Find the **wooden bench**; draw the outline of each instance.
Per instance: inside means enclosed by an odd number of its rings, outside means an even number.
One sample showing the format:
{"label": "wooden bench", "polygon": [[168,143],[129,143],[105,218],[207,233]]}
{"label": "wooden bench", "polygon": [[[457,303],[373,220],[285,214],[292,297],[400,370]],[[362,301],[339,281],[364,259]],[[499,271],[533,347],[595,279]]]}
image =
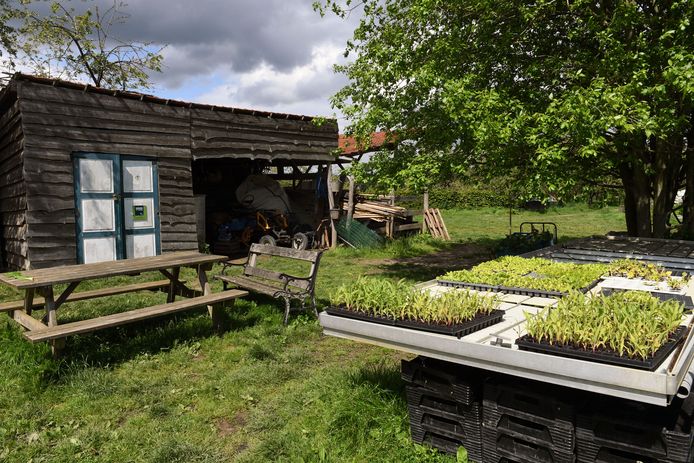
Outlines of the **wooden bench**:
{"label": "wooden bench", "polygon": [[[186,310],[220,303],[248,295],[247,291],[233,290],[220,292],[158,305],[100,317],[49,327],[43,325],[37,326],[32,330],[24,333],[24,337],[32,342],[38,342],[63,338],[73,335],[91,332],[170,314]],[[23,310],[18,313],[24,314]]]}
{"label": "wooden bench", "polygon": [[[128,293],[148,290],[153,291],[168,289],[171,283],[169,279],[114,287],[71,293],[64,302],[73,302]],[[18,300],[4,303],[0,303],[0,313],[24,309],[24,300]],[[33,298],[32,308],[41,308],[45,303],[44,298],[40,297]]]}
{"label": "wooden bench", "polygon": [[[284,299],[285,303],[285,311],[284,322],[286,326],[291,308],[291,300],[296,300],[300,302],[301,306],[299,310],[304,310],[307,300],[309,300],[314,313],[317,317],[317,310],[315,296],[315,282],[322,251],[300,250],[261,244],[252,244],[249,253],[246,263],[242,264],[225,263],[221,274],[215,277],[223,282],[225,291],[231,285],[253,292]],[[282,273],[267,269],[258,267],[258,256],[268,256],[299,260],[311,263],[308,276],[304,277]],[[230,276],[225,274],[228,266],[239,265],[243,266],[243,274],[238,276]]]}

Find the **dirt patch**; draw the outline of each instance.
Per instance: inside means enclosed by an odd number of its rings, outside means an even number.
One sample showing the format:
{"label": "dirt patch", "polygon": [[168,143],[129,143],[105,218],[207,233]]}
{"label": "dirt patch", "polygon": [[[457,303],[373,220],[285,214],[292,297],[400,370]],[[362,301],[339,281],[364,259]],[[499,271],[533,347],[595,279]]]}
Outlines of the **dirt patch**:
{"label": "dirt patch", "polygon": [[493,259],[494,255],[489,248],[477,244],[463,243],[456,243],[446,249],[430,254],[414,257],[382,259],[369,259],[361,262],[374,267],[369,273],[380,274],[388,274],[417,280],[430,279],[451,270],[466,269],[485,261]]}
{"label": "dirt patch", "polygon": [[248,420],[248,412],[244,410],[241,410],[234,415],[231,419],[222,418],[216,421],[216,425],[218,433],[221,437],[225,437],[236,433],[245,426]]}

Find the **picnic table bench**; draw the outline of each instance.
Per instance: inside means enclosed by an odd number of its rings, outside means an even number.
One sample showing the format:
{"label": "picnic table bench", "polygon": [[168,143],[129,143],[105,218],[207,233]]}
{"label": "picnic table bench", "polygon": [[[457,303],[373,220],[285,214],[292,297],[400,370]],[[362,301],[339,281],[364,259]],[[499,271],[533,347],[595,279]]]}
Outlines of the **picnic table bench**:
{"label": "picnic table bench", "polygon": [[[33,270],[0,274],[0,282],[24,292],[24,300],[0,304],[0,312],[7,312],[11,318],[26,329],[24,337],[32,342],[50,341],[55,355],[63,346],[65,337],[99,330],[195,308],[207,306],[215,329],[219,329],[221,325],[220,310],[217,305],[247,295],[245,291],[233,290],[212,294],[206,273],[214,263],[225,261],[228,257],[192,252],[174,252],[158,256]],[[166,290],[168,302],[154,306],[58,325],[57,311],[64,303],[144,290]],[[132,276],[149,271],[159,271],[167,279],[123,286],[111,287],[81,292],[73,292],[81,282],[117,276]],[[181,266],[196,268],[200,290],[191,289],[179,279]],[[32,316],[33,309],[45,309],[46,315],[40,320]],[[67,284],[66,288],[55,299],[54,286]],[[41,294],[43,298],[35,298],[35,293]],[[176,301],[176,296],[188,298]]]}
{"label": "picnic table bench", "polygon": [[[301,305],[299,310],[304,310],[308,300],[317,318],[317,312],[315,296],[315,282],[322,251],[300,250],[263,244],[252,244],[246,262],[241,264],[226,262],[221,274],[215,277],[222,281],[225,291],[231,285],[253,292],[284,299],[285,307],[284,324],[287,324],[291,308],[291,300],[298,300]],[[272,256],[309,262],[311,266],[307,276],[290,275],[257,266],[259,256]],[[243,274],[236,276],[226,275],[227,267],[236,265],[243,267]]]}

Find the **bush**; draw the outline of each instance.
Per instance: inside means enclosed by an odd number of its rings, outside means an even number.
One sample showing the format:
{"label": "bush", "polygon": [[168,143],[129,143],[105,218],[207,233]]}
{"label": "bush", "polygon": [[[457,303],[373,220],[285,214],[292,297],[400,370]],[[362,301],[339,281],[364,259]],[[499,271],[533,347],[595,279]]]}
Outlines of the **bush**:
{"label": "bush", "polygon": [[490,184],[484,185],[464,184],[460,182],[451,182],[451,184],[432,187],[429,192],[429,203],[430,207],[442,209],[472,209],[486,207],[508,207],[509,198],[507,189],[501,188],[497,185]]}

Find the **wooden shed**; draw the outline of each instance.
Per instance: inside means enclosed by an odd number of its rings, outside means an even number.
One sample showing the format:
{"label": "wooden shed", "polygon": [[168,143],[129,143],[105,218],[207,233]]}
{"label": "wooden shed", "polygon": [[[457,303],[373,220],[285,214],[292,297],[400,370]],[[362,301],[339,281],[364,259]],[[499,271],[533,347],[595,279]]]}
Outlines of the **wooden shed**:
{"label": "wooden shed", "polygon": [[[2,225],[2,263],[5,268],[25,269],[153,255],[164,252],[199,248],[196,217],[204,212],[195,207],[195,194],[210,195],[209,204],[225,204],[227,197],[217,198],[214,185],[204,179],[214,172],[224,196],[248,173],[270,172],[277,178],[300,180],[311,175],[304,166],[322,166],[336,161],[333,153],[337,146],[337,123],[333,120],[320,120],[305,116],[196,104],[164,99],[138,93],[109,90],[76,83],[16,74],[0,95],[0,221]],[[194,172],[202,172],[200,182],[194,181]]]}

